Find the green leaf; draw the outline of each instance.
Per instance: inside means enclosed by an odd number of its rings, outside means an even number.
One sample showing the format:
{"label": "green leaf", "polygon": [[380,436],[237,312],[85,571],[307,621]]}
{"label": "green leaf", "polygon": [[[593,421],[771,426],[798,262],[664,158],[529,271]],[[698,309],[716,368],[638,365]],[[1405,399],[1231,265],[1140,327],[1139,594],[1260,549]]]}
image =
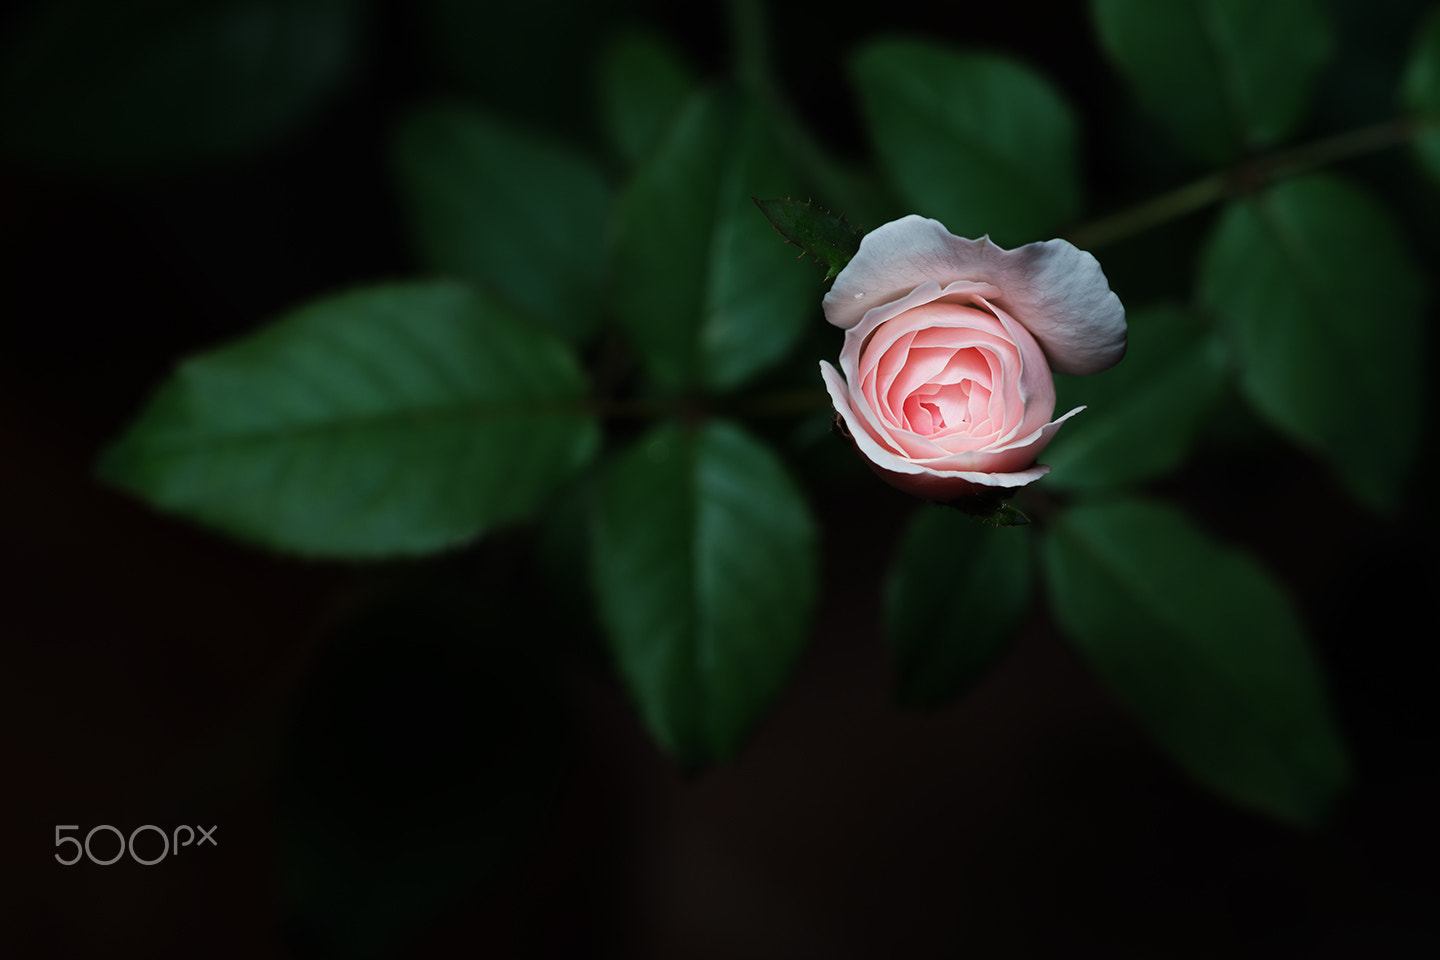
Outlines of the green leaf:
{"label": "green leaf", "polygon": [[1130,313],[1128,353],[1119,365],[1099,375],[1087,377],[1057,377],[1058,411],[1063,412],[1084,404],[1088,409],[1065,424],[1041,456],[1053,468],[1045,483],[1054,489],[1094,490],[1140,483],[1166,474],[1182,463],[1225,390],[1224,358],[1220,343],[1185,311],[1175,306],[1163,306]]}
{"label": "green leaf", "polygon": [[708,90],[691,101],[658,150],[636,174],[620,204],[615,260],[616,297],[622,321],[654,382],[669,390],[700,386],[717,391],[731,390],[784,357],[818,307],[820,293],[812,278],[774,255],[772,228],[753,212],[751,196],[784,193],[794,184],[760,110],[741,96]]}
{"label": "green leaf", "polygon": [[1029,531],[989,528],[945,507],[928,506],[918,510],[906,530],[886,584],[884,610],[886,633],[896,663],[896,688],[899,699],[917,705],[935,705],[951,698],[978,680],[995,662],[1013,637],[1028,610],[1033,590]]}
{"label": "green leaf", "polygon": [[840,273],[858,251],[862,235],[842,216],[838,216],[810,201],[799,201],[788,198],[763,200],[754,198],[756,204],[786,242],[798,246],[817,263],[828,268],[823,281],[831,280]]}
{"label": "green leaf", "polygon": [[720,421],[694,428],[665,423],[643,438],[617,461],[605,476],[594,513],[592,562],[602,623],[617,665],[654,739],[691,770],[731,756],[783,688],[807,638],[816,585],[815,531],[802,495],[773,454],[735,426]]}
{"label": "green leaf", "polygon": [[884,169],[912,210],[940,219],[954,233],[975,238],[987,233],[1003,245],[1014,245],[1054,235],[1078,213],[1081,193],[1076,153],[1076,123],[1068,106],[1047,81],[1026,66],[997,55],[958,51],[918,41],[881,41],[864,46],[851,62],[851,73],[858,88],[871,139]]}
{"label": "green leaf", "polygon": [[612,40],[602,51],[597,86],[602,127],[612,148],[619,157],[632,166],[642,161],[659,145],[696,88],[696,82],[685,60],[662,38],[647,33],[627,33]]}
{"label": "green leaf", "polygon": [[1414,114],[1419,127],[1415,139],[1415,146],[1422,164],[1436,182],[1440,185],[1440,7],[1436,7],[1419,29],[1416,44],[1402,81],[1402,97],[1405,107]]}
{"label": "green leaf", "polygon": [[547,495],[591,457],[599,439],[596,425],[584,409],[585,379],[566,346],[456,283],[414,283],[357,290],[313,302],[247,338],[185,361],[101,462],[101,475],[157,506],[247,541],[306,555],[363,558],[434,551],[473,539],[488,527],[527,516],[541,507]]}
{"label": "green leaf", "polygon": [[1424,290],[1422,278],[1389,214],[1353,186],[1334,178],[1319,176],[1283,182],[1251,200],[1232,203],[1224,212],[1202,258],[1199,297],[1233,337],[1241,365],[1241,386],[1249,400],[1270,422],[1297,440],[1325,454],[1348,485],[1366,502],[1380,509],[1395,509],[1417,451],[1421,422],[1422,353],[1421,312]]}
{"label": "green leaf", "polygon": [[396,131],[395,150],[399,181],[418,250],[429,269],[477,284],[517,311],[544,321],[552,330],[573,341],[584,340],[598,325],[604,272],[603,242],[610,206],[609,189],[595,165],[578,154],[516,128],[472,107],[434,105],[414,111]]}
{"label": "green leaf", "polygon": [[1193,0],[1159,3],[1149,0],[1094,0],[1092,10],[1101,42],[1127,79],[1140,102],[1187,152],[1209,163],[1226,163],[1245,151],[1273,146],[1291,135],[1302,121],[1321,69],[1329,59],[1334,44],[1331,26],[1323,9],[1312,0]]}
{"label": "green leaf", "polygon": [[1056,618],[1106,685],[1131,710],[1189,774],[1231,800],[1286,821],[1309,825],[1323,820],[1347,782],[1349,763],[1329,710],[1321,678],[1294,610],[1269,573],[1250,556],[1212,541],[1174,509],[1157,504],[1134,501],[1075,508],[1057,516],[1043,545],[1044,565]]}
{"label": "green leaf", "polygon": [[595,78],[598,38],[607,34],[615,24],[636,16],[641,5],[635,0],[607,0],[603,3],[574,0],[535,0],[531,2],[484,2],[480,0],[420,0],[404,4],[407,19],[414,16],[422,49],[416,53],[426,70],[434,69],[462,93],[508,117],[521,118],[538,128],[560,131],[577,140],[594,136],[591,88]]}
{"label": "green leaf", "polygon": [[358,53],[364,5],[357,0],[146,0],[122,4],[107,0],[59,0],[35,5],[33,14],[21,23],[0,64],[0,140],[6,152],[32,161],[105,172],[163,171],[260,147],[294,131],[341,83]]}

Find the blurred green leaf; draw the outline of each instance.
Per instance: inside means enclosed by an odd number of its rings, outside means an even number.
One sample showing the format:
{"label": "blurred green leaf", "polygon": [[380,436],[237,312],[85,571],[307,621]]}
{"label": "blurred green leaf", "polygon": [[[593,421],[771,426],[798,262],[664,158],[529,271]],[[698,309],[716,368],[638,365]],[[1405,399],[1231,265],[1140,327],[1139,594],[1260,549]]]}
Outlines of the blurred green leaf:
{"label": "blurred green leaf", "polygon": [[750,197],[784,194],[794,185],[760,111],[744,97],[709,90],[692,99],[662,145],[638,171],[620,203],[615,259],[617,303],[622,321],[653,380],[668,389],[702,386],[717,391],[732,389],[781,359],[802,333],[806,320],[817,312],[821,291],[813,276],[774,255],[773,229],[754,210]]}
{"label": "blurred green leaf", "polygon": [[1086,404],[1086,411],[1065,424],[1041,456],[1053,469],[1045,483],[1054,489],[1091,490],[1135,484],[1163,475],[1181,464],[1226,387],[1222,348],[1187,311],[1170,305],[1134,312],[1129,317],[1129,343],[1125,358],[1117,366],[1101,374],[1087,377],[1057,377],[1058,413]]}
{"label": "blurred green leaf", "polygon": [[420,0],[402,5],[416,12],[425,66],[438,70],[463,92],[509,118],[523,118],[531,127],[558,131],[582,143],[595,135],[592,90],[599,46],[596,41],[642,5],[634,0],[528,0],[516,3],[484,2],[480,0]]}
{"label": "blurred green leaf", "polygon": [[1362,499],[1381,510],[1395,508],[1417,451],[1421,423],[1423,279],[1390,215],[1356,188],[1335,178],[1317,176],[1283,182],[1250,200],[1233,202],[1224,212],[1202,258],[1198,292],[1204,304],[1225,326],[1238,347],[1242,388],[1253,405],[1278,428],[1328,456],[1337,471]]}
{"label": "blurred green leaf", "polygon": [[526,516],[595,453],[599,431],[583,405],[586,382],[567,347],[456,283],[417,283],[355,290],[310,303],[249,337],[185,361],[101,462],[101,475],[155,505],[247,541],[308,555],[364,558],[438,550],[473,538],[492,525]]}
{"label": "blurred green leaf", "polygon": [[1031,545],[1029,531],[989,527],[945,507],[927,506],[917,511],[907,528],[885,586],[884,613],[886,633],[896,664],[897,698],[915,705],[934,705],[951,698],[981,678],[1012,639],[1029,607],[1032,594]]}
{"label": "blurred green leaf", "polygon": [[755,199],[755,203],[787,243],[797,246],[817,263],[828,268],[823,281],[829,281],[839,274],[858,251],[862,233],[851,226],[845,218],[820,207],[812,201],[800,201],[789,198],[777,199]]}
{"label": "blurred green leaf", "polygon": [[400,186],[409,211],[411,231],[426,265],[441,273],[473,282],[515,310],[543,321],[554,331],[577,342],[597,329],[604,272],[603,238],[610,210],[610,191],[595,165],[576,153],[511,126],[472,107],[434,105],[414,111],[396,132],[395,149]]}
{"label": "blurred green leaf", "polygon": [[1069,107],[1047,81],[1026,66],[997,55],[958,51],[919,41],[881,41],[864,46],[851,62],[851,73],[858,88],[871,139],[882,165],[904,200],[917,212],[940,219],[951,231],[969,238],[989,234],[1004,246],[1056,235],[1079,211],[1081,192],[1076,152],[1076,124]]}
{"label": "blurred green leaf", "polygon": [[1417,151],[1425,168],[1436,182],[1440,185],[1440,6],[1437,6],[1419,28],[1415,47],[1402,81],[1402,97],[1405,107],[1414,114],[1419,127],[1415,142]]}
{"label": "blurred green leaf", "polygon": [[365,4],[360,0],[149,0],[121,3],[110,0],[60,0],[34,5],[33,15],[21,22],[0,63],[0,140],[6,152],[28,160],[104,172],[160,171],[256,148],[295,130],[340,85],[358,53]]}
{"label": "blurred green leaf", "polygon": [[1315,824],[1327,815],[1348,780],[1348,760],[1329,711],[1322,682],[1300,622],[1285,595],[1266,570],[1247,555],[1214,542],[1170,506],[1132,501],[1073,508],[1056,517],[1044,542],[1044,565],[1056,618],[1110,690],[1129,707],[1189,774],[1236,802],[1292,823]]}
{"label": "blurred green leaf", "polygon": [[665,423],[644,437],[614,464],[604,478],[594,515],[592,563],[602,623],[618,666],[653,738],[689,769],[731,757],[779,693],[807,640],[816,585],[815,531],[804,498],[775,456],[736,426],[713,421],[699,428]]}
{"label": "blurred green leaf", "polygon": [[504,615],[510,598],[478,595],[472,581],[466,606],[425,592],[361,614],[330,639],[304,680],[288,732],[276,789],[277,886],[290,945],[297,956],[390,957],[467,897],[501,892],[512,867],[553,811],[573,755],[571,720],[542,637],[534,637],[535,623]]}
{"label": "blurred green leaf", "polygon": [[1334,44],[1331,25],[1323,9],[1312,0],[1193,0],[1159,3],[1149,0],[1094,0],[1092,10],[1101,42],[1126,77],[1138,99],[1184,149],[1209,163],[1226,163],[1245,151],[1272,146],[1290,136],[1302,121],[1321,70],[1329,58]]}
{"label": "blurred green leaf", "polygon": [[696,88],[696,82],[691,70],[680,55],[662,38],[646,33],[628,33],[615,38],[602,50],[597,87],[602,127],[612,148],[619,157],[630,165],[638,164],[660,143]]}

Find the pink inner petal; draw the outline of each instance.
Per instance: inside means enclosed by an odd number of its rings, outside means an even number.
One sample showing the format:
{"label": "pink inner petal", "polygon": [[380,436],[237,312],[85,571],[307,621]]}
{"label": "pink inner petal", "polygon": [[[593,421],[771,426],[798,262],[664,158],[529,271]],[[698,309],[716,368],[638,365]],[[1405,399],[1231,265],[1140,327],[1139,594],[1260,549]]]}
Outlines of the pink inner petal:
{"label": "pink inner petal", "polygon": [[886,392],[886,399],[891,409],[899,409],[907,397],[923,386],[945,369],[954,351],[948,348],[929,348],[921,349],[911,348],[906,356],[903,367],[898,371]]}

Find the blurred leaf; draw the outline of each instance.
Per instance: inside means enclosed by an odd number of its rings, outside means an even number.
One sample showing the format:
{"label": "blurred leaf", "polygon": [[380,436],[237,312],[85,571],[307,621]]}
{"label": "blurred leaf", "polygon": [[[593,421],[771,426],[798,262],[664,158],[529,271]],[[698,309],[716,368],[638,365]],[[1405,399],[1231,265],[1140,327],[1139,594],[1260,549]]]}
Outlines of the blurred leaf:
{"label": "blurred leaf", "polygon": [[914,705],[933,705],[948,700],[978,680],[995,662],[1014,635],[1028,609],[1033,589],[1029,531],[990,528],[945,507],[928,506],[917,511],[907,528],[885,586],[885,629],[896,663],[897,697]]}
{"label": "blurred leaf", "polygon": [[583,340],[599,323],[604,264],[602,239],[606,229],[610,202],[608,187],[594,165],[575,153],[513,128],[478,110],[459,106],[433,106],[414,111],[397,131],[395,147],[400,183],[410,213],[411,229],[425,263],[435,271],[475,283],[517,311],[544,321],[552,330],[573,341]]}
{"label": "blurred leaf", "polygon": [[1317,176],[1283,182],[1253,199],[1232,203],[1225,211],[1202,258],[1198,292],[1204,304],[1227,328],[1238,348],[1243,391],[1263,415],[1294,438],[1325,453],[1352,489],[1373,507],[1394,509],[1415,456],[1420,430],[1422,374],[1421,311],[1424,283],[1390,215],[1351,185],[1334,178]]}
{"label": "blurred leaf", "polygon": [[616,291],[620,317],[653,380],[668,389],[702,386],[717,391],[732,389],[782,358],[803,331],[804,323],[817,311],[821,292],[813,278],[775,255],[772,228],[752,209],[751,196],[784,194],[793,184],[759,110],[741,96],[708,90],[691,101],[657,152],[640,168],[620,204],[616,255]]}
{"label": "blurred leaf", "polygon": [[991,54],[962,52],[918,41],[881,41],[864,46],[850,64],[872,140],[881,163],[901,195],[914,211],[942,220],[951,231],[969,238],[989,234],[1003,245],[1014,245],[1054,235],[1079,211],[1081,193],[1076,153],[1076,124],[1069,107],[1044,78],[1022,64]]}
{"label": "blurred leaf", "polygon": [[1174,509],[1157,504],[1132,501],[1074,508],[1057,516],[1043,545],[1045,568],[1056,618],[1110,690],[1129,707],[1189,774],[1236,802],[1290,822],[1314,825],[1328,813],[1348,779],[1348,760],[1328,708],[1321,678],[1308,648],[1303,628],[1285,595],[1266,570],[1247,555],[1214,542]]}
{"label": "blurred leaf", "polygon": [[599,69],[598,88],[600,116],[607,138],[617,155],[630,165],[638,164],[660,143],[696,88],[696,82],[689,67],[675,50],[661,38],[650,34],[630,33],[616,38],[603,49]]}
{"label": "blurred leaf", "polygon": [[162,509],[188,517],[241,539],[301,554],[361,558],[432,551],[470,540],[492,525],[526,516],[540,507],[548,493],[589,459],[598,443],[598,428],[582,407],[586,383],[575,359],[563,344],[521,322],[459,284],[419,283],[357,290],[313,302],[245,339],[185,361],[101,462],[102,475]]}
{"label": "blurred leaf", "polygon": [[530,127],[556,130],[581,142],[594,136],[591,88],[594,83],[598,44],[596,40],[642,5],[632,0],[528,0],[516,3],[484,2],[477,0],[424,0],[403,6],[416,8],[426,64],[439,70],[467,93],[508,118],[522,118]]}
{"label": "blurred leaf", "polygon": [[1331,26],[1324,10],[1312,0],[1194,0],[1158,4],[1152,0],[1094,0],[1092,9],[1101,42],[1126,77],[1138,99],[1186,151],[1209,163],[1226,163],[1245,151],[1272,146],[1292,135],[1304,117],[1319,74],[1334,47]]}
{"label": "blurred leaf", "polygon": [[1055,489],[1090,490],[1135,484],[1167,474],[1181,463],[1224,391],[1225,379],[1221,346],[1188,312],[1172,305],[1132,313],[1129,318],[1129,345],[1121,364],[1095,377],[1056,377],[1059,413],[1086,404],[1086,411],[1064,425],[1041,457],[1053,469],[1045,484]]}
{"label": "blurred leaf", "polygon": [[787,199],[753,199],[756,204],[786,242],[797,246],[817,263],[828,268],[823,280],[828,281],[838,275],[858,251],[861,238],[861,232],[850,225],[843,216],[838,216],[810,201]]}
{"label": "blurred leaf", "polygon": [[294,956],[391,957],[445,912],[479,893],[501,893],[510,869],[554,809],[572,753],[571,723],[543,643],[535,643],[534,622],[513,623],[503,616],[508,602],[493,594],[463,608],[425,593],[364,614],[332,637],[302,686],[277,782],[277,885]]}
{"label": "blurred leaf", "polygon": [[6,151],[32,161],[103,171],[162,170],[256,148],[295,130],[340,85],[358,53],[364,8],[362,0],[142,0],[120,4],[110,0],[60,0],[36,5],[32,17],[22,22],[0,64],[0,139]]}
{"label": "blurred leaf", "polygon": [[804,498],[773,454],[737,427],[714,421],[696,429],[667,423],[648,434],[616,462],[604,478],[594,516],[592,561],[601,618],[615,659],[646,724],[658,743],[690,770],[731,757],[780,692],[807,640],[816,585],[815,531]]}
{"label": "blurred leaf", "polygon": [[1440,6],[1437,6],[1419,28],[1416,45],[1403,78],[1402,97],[1406,108],[1414,113],[1419,126],[1415,142],[1422,163],[1436,183],[1440,185]]}

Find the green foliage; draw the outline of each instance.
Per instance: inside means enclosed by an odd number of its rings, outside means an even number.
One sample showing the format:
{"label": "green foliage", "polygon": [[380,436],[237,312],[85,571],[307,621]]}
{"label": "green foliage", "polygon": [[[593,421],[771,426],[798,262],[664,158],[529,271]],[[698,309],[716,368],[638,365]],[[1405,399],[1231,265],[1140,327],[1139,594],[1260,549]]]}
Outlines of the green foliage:
{"label": "green foliage", "polygon": [[1241,363],[1241,387],[1254,406],[1279,429],[1326,455],[1342,478],[1368,503],[1382,509],[1396,509],[1417,449],[1421,419],[1421,312],[1424,282],[1389,214],[1357,188],[1336,178],[1316,176],[1282,182],[1252,199],[1230,203],[1215,230],[1202,259],[1199,289],[1201,299],[1232,336]]}
{"label": "green foliage", "polygon": [[903,701],[918,705],[936,705],[964,691],[993,665],[1028,612],[1032,601],[1031,544],[1026,532],[984,526],[956,511],[934,505],[918,510],[906,530],[885,586],[884,622],[896,669],[896,694]]}
{"label": "green foliage", "polygon": [[1224,391],[1225,375],[1221,345],[1185,311],[1171,305],[1130,312],[1127,356],[1113,369],[1092,377],[1057,377],[1057,412],[1063,413],[1081,404],[1089,409],[1064,425],[1041,458],[1053,468],[1045,482],[1049,488],[1081,491],[1133,485],[1165,475],[1185,461],[1193,443]]}
{"label": "green foliage", "polygon": [[[816,531],[805,499],[777,454],[724,415],[814,413],[824,401],[814,363],[839,349],[806,254],[833,279],[859,251],[858,220],[924,213],[961,235],[1017,246],[1073,228],[1084,202],[1077,116],[1048,78],[1010,57],[924,41],[860,37],[846,66],[871,156],[836,156],[791,108],[769,57],[810,55],[788,37],[771,46],[756,3],[732,8],[734,77],[712,83],[681,48],[618,15],[638,4],[423,2],[387,13],[442,78],[446,101],[381,101],[401,215],[426,280],[368,287],[317,299],[243,339],[184,362],[101,460],[101,475],[156,507],[254,545],[325,559],[414,557],[466,544],[500,524],[536,521],[522,552],[550,579],[544,596],[491,596],[485,621],[522,609],[534,633],[567,637],[566,655],[610,657],[656,742],[690,770],[735,756],[781,691],[807,641],[817,589]],[[1069,234],[1125,245],[1099,254],[1131,312],[1129,356],[1101,376],[1057,379],[1060,412],[1085,404],[1041,456],[1054,471],[1034,488],[985,494],[915,515],[885,583],[884,623],[901,700],[937,705],[975,683],[1035,610],[1038,565],[1056,618],[1107,684],[1189,773],[1231,799],[1290,822],[1316,823],[1343,789],[1348,769],[1300,623],[1276,580],[1241,550],[1215,543],[1173,506],[1108,498],[1176,476],[1226,439],[1213,421],[1223,402],[1244,400],[1286,439],[1322,456],[1366,505],[1395,511],[1422,450],[1425,278],[1390,212],[1346,179],[1293,175],[1413,136],[1422,165],[1440,183],[1440,10],[1419,28],[1398,94],[1408,117],[1295,147],[1323,78],[1358,102],[1390,96],[1396,73],[1357,67],[1318,0],[1092,0],[1095,35],[1140,104],[1191,160],[1212,166],[1194,184],[1172,184],[1174,157],[1111,123],[1086,149],[1105,203],[1158,183],[1160,196]],[[346,80],[363,39],[367,0],[55,0],[16,22],[0,74],[0,147],[15,159],[100,171],[149,173],[246,155],[296,129]],[[328,834],[311,807],[297,818],[292,901],[342,953],[366,951],[463,885],[401,831],[381,838],[392,864],[346,871],[338,853],[360,842],[358,828]],[[506,781],[551,775],[519,761],[495,774],[496,823],[518,818]],[[305,766],[323,764],[323,737],[302,744],[290,775],[306,792]],[[1195,305],[1137,308],[1134,299],[1183,297],[1199,250]],[[586,474],[601,452],[603,414],[618,437],[641,436]],[[336,713],[370,734],[354,689]],[[1175,222],[1219,202],[1216,222]],[[1335,94],[1325,95],[1320,124],[1336,121]],[[475,554],[514,559],[492,540]],[[505,709],[545,711],[522,696]],[[1332,52],[1350,55],[1325,79]],[[789,257],[771,227],[803,254]]]}
{"label": "green foliage", "polygon": [[1244,553],[1215,543],[1171,506],[1134,501],[1074,508],[1057,517],[1043,544],[1044,567],[1056,618],[1107,686],[1125,703],[1187,772],[1234,801],[1298,824],[1315,824],[1325,816],[1346,784],[1349,766],[1326,702],[1322,681],[1306,643],[1304,628],[1271,574]]}
{"label": "green foliage", "polygon": [[341,83],[356,57],[364,5],[360,0],[149,0],[121,4],[108,0],[59,0],[35,5],[0,60],[0,144],[6,152],[32,161],[102,172],[164,171],[261,147],[296,129]]}
{"label": "green foliage", "polygon": [[676,51],[660,37],[651,34],[627,33],[612,40],[602,51],[597,85],[601,122],[608,141],[615,154],[631,166],[638,164],[663,141],[666,133],[696,89],[697,84],[688,66]]}
{"label": "green foliage", "polygon": [[478,2],[474,0],[418,0],[404,5],[417,17],[427,59],[462,94],[490,105],[499,114],[557,131],[577,140],[593,134],[591,86],[594,82],[598,48],[597,39],[606,35],[614,24],[639,5],[635,0],[607,0],[606,4],[576,0],[534,0],[512,3]]}
{"label": "green foliage", "polygon": [[732,756],[779,693],[807,640],[816,584],[815,532],[804,498],[776,457],[735,425],[712,420],[701,428],[663,423],[621,455],[605,474],[594,514],[592,566],[601,620],[618,667],[653,737],[689,769]]}
{"label": "green foliage", "polygon": [[816,314],[818,300],[812,280],[776,254],[773,233],[748,198],[785,192],[794,182],[781,158],[763,113],[744,97],[714,90],[701,93],[689,104],[658,151],[637,172],[619,205],[615,263],[615,289],[620,319],[652,380],[664,389],[731,390],[780,360],[801,335],[806,320]]}
{"label": "green foliage", "polygon": [[610,204],[609,188],[593,164],[581,156],[470,107],[433,105],[415,110],[398,130],[394,141],[397,171],[417,246],[427,267],[442,274],[469,280],[516,311],[545,322],[550,329],[572,340],[583,340],[597,328],[601,316],[604,255],[596,240],[605,230]]}
{"label": "green foliage", "polygon": [[1440,185],[1440,6],[1437,6],[1419,30],[1417,42],[1403,78],[1402,95],[1404,106],[1413,113],[1419,128],[1415,143],[1415,147],[1423,165],[1433,179]]}
{"label": "green foliage", "polygon": [[554,488],[592,458],[598,439],[596,425],[583,406],[585,379],[568,348],[457,283],[415,283],[357,290],[313,302],[243,340],[185,361],[103,459],[101,474],[160,508],[196,520],[240,539],[306,555],[355,558],[432,552],[472,539],[494,525],[532,515]]}
{"label": "green foliage", "polygon": [[954,233],[972,238],[987,234],[1006,247],[1057,234],[1079,211],[1081,194],[1076,149],[1076,124],[1070,109],[1049,83],[1029,68],[1001,56],[956,50],[920,41],[881,41],[865,45],[849,64],[872,140],[882,166],[911,211],[939,219]]}
{"label": "green foliage", "polygon": [[841,272],[859,249],[861,234],[842,217],[836,215],[810,201],[801,201],[790,199],[755,199],[755,203],[788,243],[796,245],[819,264],[828,268],[823,281],[830,281]]}
{"label": "green foliage", "polygon": [[1093,9],[1099,38],[1129,82],[1140,101],[1187,152],[1210,163],[1226,163],[1247,151],[1276,145],[1294,132],[1305,116],[1316,81],[1334,46],[1331,27],[1323,10],[1312,0],[1193,0],[1159,3],[1149,0],[1094,0]]}

